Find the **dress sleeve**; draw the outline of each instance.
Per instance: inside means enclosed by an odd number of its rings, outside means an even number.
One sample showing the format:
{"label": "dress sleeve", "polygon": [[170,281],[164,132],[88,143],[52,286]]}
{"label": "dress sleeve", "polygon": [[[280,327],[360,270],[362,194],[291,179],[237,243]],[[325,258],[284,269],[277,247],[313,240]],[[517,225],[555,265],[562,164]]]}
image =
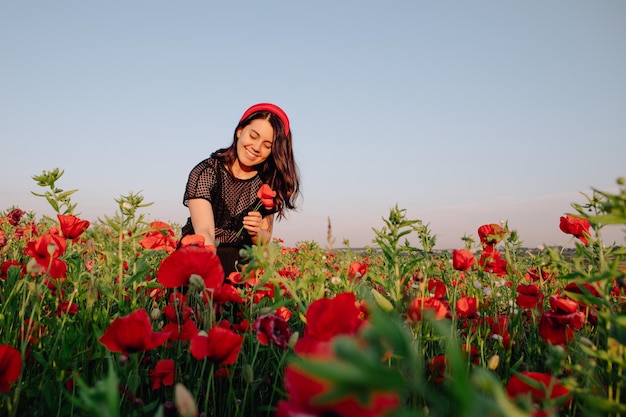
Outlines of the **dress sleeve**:
{"label": "dress sleeve", "polygon": [[202,198],[211,202],[212,191],[216,186],[217,182],[217,178],[214,164],[210,164],[208,159],[201,162],[192,169],[189,175],[183,199],[183,205],[188,206],[189,199]]}

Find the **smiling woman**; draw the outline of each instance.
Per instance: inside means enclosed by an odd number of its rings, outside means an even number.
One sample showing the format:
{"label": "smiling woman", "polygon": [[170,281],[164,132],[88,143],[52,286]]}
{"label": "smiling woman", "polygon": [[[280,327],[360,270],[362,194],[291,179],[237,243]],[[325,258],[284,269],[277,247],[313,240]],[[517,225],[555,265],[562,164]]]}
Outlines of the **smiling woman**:
{"label": "smiling woman", "polygon": [[[189,208],[190,215],[182,231],[182,237],[194,234],[203,236],[205,245],[216,249],[226,276],[237,270],[242,261],[240,250],[245,246],[269,241],[272,235],[274,215],[282,220],[287,210],[295,209],[295,201],[299,193],[299,174],[292,150],[292,136],[289,119],[281,108],[271,103],[260,103],[252,106],[245,111],[235,129],[232,144],[227,148],[220,149],[194,167],[189,175],[182,203]],[[259,192],[262,186],[268,186],[275,193],[273,204],[259,204]]]}

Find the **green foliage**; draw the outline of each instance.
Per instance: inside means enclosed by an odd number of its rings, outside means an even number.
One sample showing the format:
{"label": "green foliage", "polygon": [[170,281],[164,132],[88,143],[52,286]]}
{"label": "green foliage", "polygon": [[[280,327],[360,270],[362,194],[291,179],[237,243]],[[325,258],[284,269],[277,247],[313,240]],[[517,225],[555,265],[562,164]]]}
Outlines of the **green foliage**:
{"label": "green foliage", "polygon": [[51,171],[44,170],[41,175],[36,175],[32,177],[37,183],[38,186],[51,188],[43,194],[31,193],[36,196],[44,197],[52,207],[57,214],[72,214],[77,204],[72,204],[71,201],[70,196],[79,190],[64,191],[56,186],[56,182],[61,178],[65,171],[56,168]]}

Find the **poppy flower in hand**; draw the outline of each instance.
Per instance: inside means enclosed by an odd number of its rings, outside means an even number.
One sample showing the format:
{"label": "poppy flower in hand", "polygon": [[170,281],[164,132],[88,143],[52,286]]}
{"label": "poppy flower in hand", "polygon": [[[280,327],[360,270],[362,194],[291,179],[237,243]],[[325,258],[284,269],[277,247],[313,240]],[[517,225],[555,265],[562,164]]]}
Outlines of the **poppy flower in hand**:
{"label": "poppy flower in hand", "polygon": [[276,197],[276,192],[267,184],[263,184],[259,190],[257,195],[260,200],[261,204],[265,207],[266,210],[272,210],[275,206],[274,198]]}

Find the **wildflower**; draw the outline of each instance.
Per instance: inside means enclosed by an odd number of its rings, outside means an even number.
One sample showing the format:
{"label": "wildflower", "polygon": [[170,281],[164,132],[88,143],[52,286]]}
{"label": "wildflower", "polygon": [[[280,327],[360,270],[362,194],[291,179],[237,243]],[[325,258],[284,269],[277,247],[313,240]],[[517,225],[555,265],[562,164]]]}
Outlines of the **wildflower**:
{"label": "wildflower", "polygon": [[552,310],[544,312],[541,316],[539,324],[539,334],[545,341],[553,345],[565,345],[574,338],[574,330],[578,330],[583,326],[585,317],[584,313],[580,311],[577,303],[572,300],[552,295],[548,298]]}
{"label": "wildflower", "polygon": [[223,268],[219,259],[215,253],[210,250],[203,247],[191,246],[187,246],[175,251],[163,260],[157,272],[157,279],[160,284],[167,288],[174,288],[189,285],[191,276],[196,275],[204,280],[205,288],[214,289],[222,285],[224,278]]}
{"label": "wildflower", "polygon": [[173,385],[174,381],[175,373],[175,364],[174,360],[168,359],[163,359],[156,364],[154,369],[150,370],[150,379],[152,383],[152,389],[159,389],[161,385],[165,386],[169,386]]}
{"label": "wildflower", "polygon": [[18,380],[22,370],[22,364],[21,355],[19,351],[11,346],[3,344],[0,344],[0,392],[4,393],[8,393],[12,384]]}
{"label": "wildflower", "polygon": [[57,214],[62,234],[66,239],[73,240],[79,237],[89,226],[90,222],[86,220],[82,220],[75,216],[70,214],[69,215]]}
{"label": "wildflower", "polygon": [[428,363],[428,373],[433,382],[438,384],[442,384],[445,380],[446,370],[448,368],[449,358],[445,355],[437,355],[431,359]]}
{"label": "wildflower", "polygon": [[359,278],[364,276],[367,272],[369,265],[365,263],[357,262],[359,261],[355,261],[350,264],[348,274],[350,278]]}
{"label": "wildflower", "polygon": [[276,413],[276,417],[311,416],[321,416],[325,415],[342,416],[377,417],[387,415],[397,409],[400,403],[398,394],[394,392],[376,391],[368,391],[367,401],[365,402],[362,397],[351,394],[346,394],[327,400],[322,399],[333,389],[332,383],[309,374],[294,364],[290,364],[285,368],[284,384],[289,398],[279,402]]}
{"label": "wildflower", "polygon": [[474,257],[472,252],[466,249],[454,249],[452,255],[453,269],[460,271],[465,271],[472,267],[476,263],[476,259]]}
{"label": "wildflower", "polygon": [[184,341],[188,341],[192,340],[194,336],[198,334],[198,329],[194,321],[190,319],[187,319],[182,322],[182,325],[177,321],[166,324],[163,328],[163,332],[169,333],[169,340],[177,342]]}
{"label": "wildflower", "polygon": [[475,346],[466,344],[462,344],[462,349],[464,356],[468,361],[477,365],[480,363],[480,352]]}
{"label": "wildflower", "polygon": [[424,314],[432,314],[432,318],[436,320],[440,320],[446,317],[447,313],[447,308],[440,300],[432,297],[427,298],[415,298],[410,304],[408,310],[408,316],[412,321],[417,322],[421,320],[424,316]]}
{"label": "wildflower", "polygon": [[588,239],[590,236],[590,224],[588,220],[584,218],[576,217],[568,214],[565,216],[560,216],[560,230],[567,234],[571,234],[575,237],[579,239],[584,245],[588,244]]}
{"label": "wildflower", "polygon": [[26,269],[24,265],[22,265],[19,261],[15,260],[8,260],[3,262],[0,265],[0,280],[6,280],[8,277],[8,272],[11,267],[16,266],[14,267],[19,267],[21,271],[21,275],[25,274]]}
{"label": "wildflower", "polygon": [[291,330],[288,326],[287,322],[280,316],[273,314],[267,314],[257,318],[253,324],[253,328],[256,332],[257,340],[263,345],[268,345],[270,342],[279,347],[285,349],[291,335]]}
{"label": "wildflower", "polygon": [[457,317],[461,318],[472,318],[476,317],[477,313],[477,305],[478,303],[475,297],[466,297],[468,296],[459,298],[456,302],[456,311]]}
{"label": "wildflower", "polygon": [[429,279],[428,282],[428,291],[432,297],[438,299],[442,299],[446,294],[446,290],[447,290],[446,286],[444,282],[438,279]]}
{"label": "wildflower", "polygon": [[505,349],[510,349],[511,338],[510,333],[508,329],[508,325],[509,321],[507,316],[503,314],[498,314],[500,315],[486,317],[485,319],[489,326],[491,331],[490,337],[501,341]]}
{"label": "wildflower", "polygon": [[67,270],[67,264],[58,258],[66,251],[66,244],[65,240],[57,234],[49,232],[27,243],[24,253],[34,259],[44,272],[48,272],[52,278],[64,278]]}
{"label": "wildflower", "polygon": [[231,365],[237,360],[243,341],[243,337],[229,329],[218,327],[214,327],[209,330],[206,336],[198,334],[192,338],[190,350],[193,357],[199,360],[207,358],[212,362],[222,365]]}
{"label": "wildflower", "polygon": [[342,334],[350,335],[355,334],[364,322],[361,316],[361,312],[356,305],[356,296],[352,293],[341,293],[331,299],[327,298],[318,299],[310,304],[305,315],[307,325],[305,329],[303,337],[299,339],[295,347],[296,353],[324,353],[330,350],[330,340],[337,335]]}
{"label": "wildflower", "polygon": [[532,402],[536,404],[540,404],[547,399],[553,400],[562,401],[570,395],[570,391],[565,386],[561,385],[557,379],[548,374],[537,372],[529,372],[527,371],[511,377],[506,386],[507,395],[512,398],[523,396],[529,396]]}
{"label": "wildflower", "polygon": [[150,230],[144,234],[144,236],[139,243],[144,249],[159,250],[164,250],[168,253],[172,253],[176,248],[177,243],[174,237],[175,234],[170,225],[164,222],[158,221],[150,222]]}
{"label": "wildflower", "polygon": [[153,332],[152,329],[150,319],[146,310],[142,308],[126,316],[116,318],[109,326],[99,340],[104,345],[112,352],[120,352],[124,355],[131,353],[150,350],[163,344],[167,339],[169,334],[165,332]]}
{"label": "wildflower", "polygon": [[224,284],[214,290],[213,295],[213,303],[220,304],[229,302],[236,303],[243,303],[245,300],[241,296],[238,289],[232,285],[228,284]]}
{"label": "wildflower", "polygon": [[15,208],[9,212],[6,216],[7,222],[13,226],[17,226],[21,219],[24,215],[25,213],[26,212],[18,208]]}
{"label": "wildflower", "polygon": [[478,233],[481,243],[485,246],[494,246],[505,238],[509,231],[498,224],[486,224],[478,227]]}
{"label": "wildflower", "polygon": [[73,302],[66,300],[65,300],[61,302],[57,308],[56,312],[56,316],[60,317],[61,315],[65,314],[70,315],[74,315],[78,312],[79,308],[77,304]]}
{"label": "wildflower", "polygon": [[[260,188],[257,194],[261,204],[265,207],[266,210],[272,210],[275,206],[274,198],[276,197],[276,192],[267,184],[263,184]],[[261,207],[257,207],[257,210],[253,210],[256,211]]]}
{"label": "wildflower", "polygon": [[519,307],[527,309],[535,308],[543,299],[543,295],[540,291],[538,286],[534,284],[524,285],[522,284],[517,286],[517,293],[516,302]]}
{"label": "wildflower", "polygon": [[499,276],[507,275],[507,264],[506,260],[501,259],[501,253],[490,246],[486,246],[482,253],[479,260],[479,264],[485,272],[490,272],[495,274]]}

